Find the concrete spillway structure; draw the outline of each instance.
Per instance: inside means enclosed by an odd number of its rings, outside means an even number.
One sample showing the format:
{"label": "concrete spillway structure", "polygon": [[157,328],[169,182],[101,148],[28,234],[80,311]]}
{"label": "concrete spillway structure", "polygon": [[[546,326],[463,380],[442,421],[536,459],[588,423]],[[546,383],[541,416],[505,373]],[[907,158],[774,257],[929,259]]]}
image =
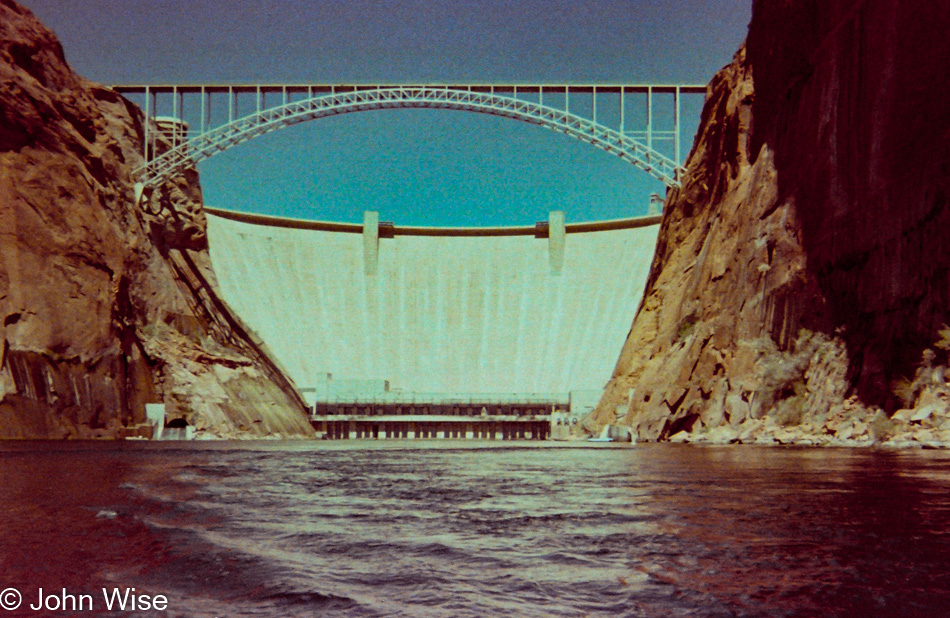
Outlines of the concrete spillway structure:
{"label": "concrete spillway structure", "polygon": [[208,217],[210,252],[223,297],[259,335],[300,388],[323,384],[330,373],[334,380],[388,381],[391,390],[432,395],[430,399],[467,393],[555,394],[602,389],[610,376],[638,306],[655,247],[659,218],[564,226],[562,214],[553,212],[550,222],[531,227],[470,230],[403,228],[380,223],[369,212],[364,225],[326,224],[233,214],[211,210]]}

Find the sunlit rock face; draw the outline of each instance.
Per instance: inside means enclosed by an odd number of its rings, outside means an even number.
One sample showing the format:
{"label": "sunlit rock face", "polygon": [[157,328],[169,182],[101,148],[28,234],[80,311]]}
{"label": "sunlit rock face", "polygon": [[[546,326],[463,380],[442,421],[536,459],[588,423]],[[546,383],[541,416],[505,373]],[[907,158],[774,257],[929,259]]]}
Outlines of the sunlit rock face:
{"label": "sunlit rock face", "polygon": [[171,181],[149,199],[150,214],[134,204],[132,170],[142,163],[142,116],[138,109],[113,92],[76,76],[67,66],[60,43],[26,10],[9,0],[0,0],[0,438],[108,437],[129,433],[144,420],[144,403],[165,402],[169,418],[183,417],[202,431],[223,436],[276,434],[311,435],[299,397],[216,295],[208,258],[197,176],[192,170]]}
{"label": "sunlit rock face", "polygon": [[924,349],[938,341],[940,325],[950,321],[950,258],[944,241],[950,220],[947,204],[950,155],[950,115],[945,113],[950,85],[944,74],[950,60],[950,7],[944,3],[904,4],[892,1],[811,2],[755,2],[746,46],[712,81],[682,190],[670,192],[647,290],[606,394],[590,423],[592,428],[614,421],[633,426],[641,439],[699,439],[713,435],[713,441],[826,441],[836,439],[839,426],[864,424],[863,440],[884,440],[912,430],[886,418],[898,407],[919,405],[923,387],[894,389],[895,380],[913,376]]}

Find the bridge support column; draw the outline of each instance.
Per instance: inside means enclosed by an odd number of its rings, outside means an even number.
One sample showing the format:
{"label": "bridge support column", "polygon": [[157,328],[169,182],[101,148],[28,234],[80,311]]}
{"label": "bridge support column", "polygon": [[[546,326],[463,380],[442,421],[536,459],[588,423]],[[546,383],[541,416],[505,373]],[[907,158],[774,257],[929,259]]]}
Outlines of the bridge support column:
{"label": "bridge support column", "polygon": [[565,245],[565,217],[563,211],[551,211],[549,214],[549,234],[548,238],[549,248],[549,258],[550,270],[552,274],[560,274],[563,268]]}
{"label": "bridge support column", "polygon": [[377,273],[378,267],[379,237],[379,216],[378,212],[372,211],[365,211],[363,221],[364,274],[368,276],[373,276]]}

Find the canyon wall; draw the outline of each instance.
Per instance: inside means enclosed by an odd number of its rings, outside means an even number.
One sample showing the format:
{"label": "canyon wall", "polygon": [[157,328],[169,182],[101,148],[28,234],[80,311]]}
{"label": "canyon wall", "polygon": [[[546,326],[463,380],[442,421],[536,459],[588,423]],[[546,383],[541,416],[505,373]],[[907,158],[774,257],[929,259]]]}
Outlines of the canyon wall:
{"label": "canyon wall", "polygon": [[144,209],[135,204],[132,171],[142,163],[143,117],[139,109],[112,91],[78,77],[69,69],[59,42],[28,11],[10,0],[0,0],[0,351],[0,438],[118,437],[144,431],[144,403],[165,402],[168,418],[184,418],[202,433],[225,437],[312,436],[299,395],[251,334],[218,297],[208,255],[200,191],[194,169],[182,174],[151,195]]}
{"label": "canyon wall", "polygon": [[588,424],[592,431],[609,422],[631,426],[639,439],[831,443],[850,440],[950,442],[945,372],[950,300],[950,258],[944,241],[950,220],[947,204],[950,155],[950,115],[945,113],[950,87],[945,75],[950,59],[950,6],[940,3],[903,3],[896,0],[782,1],[755,1],[746,45],[710,84],[700,126],[681,189],[669,193],[651,273],[641,306],[604,397]]}

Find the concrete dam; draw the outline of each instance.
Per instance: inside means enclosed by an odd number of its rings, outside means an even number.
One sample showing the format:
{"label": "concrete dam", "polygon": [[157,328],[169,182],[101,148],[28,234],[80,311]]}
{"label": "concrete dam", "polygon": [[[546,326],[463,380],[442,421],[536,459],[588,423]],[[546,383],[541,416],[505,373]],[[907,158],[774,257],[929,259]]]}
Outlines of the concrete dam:
{"label": "concrete dam", "polygon": [[655,249],[659,217],[565,225],[563,213],[553,212],[549,221],[525,227],[493,228],[411,228],[379,222],[377,213],[366,212],[363,225],[300,221],[208,209],[208,232],[211,258],[223,297],[264,342],[304,394],[313,401],[337,405],[364,402],[399,404],[477,401],[484,415],[484,402],[507,403],[510,408],[497,412],[511,415],[510,404],[519,403],[564,410],[593,405],[612,372],[636,312]]}

